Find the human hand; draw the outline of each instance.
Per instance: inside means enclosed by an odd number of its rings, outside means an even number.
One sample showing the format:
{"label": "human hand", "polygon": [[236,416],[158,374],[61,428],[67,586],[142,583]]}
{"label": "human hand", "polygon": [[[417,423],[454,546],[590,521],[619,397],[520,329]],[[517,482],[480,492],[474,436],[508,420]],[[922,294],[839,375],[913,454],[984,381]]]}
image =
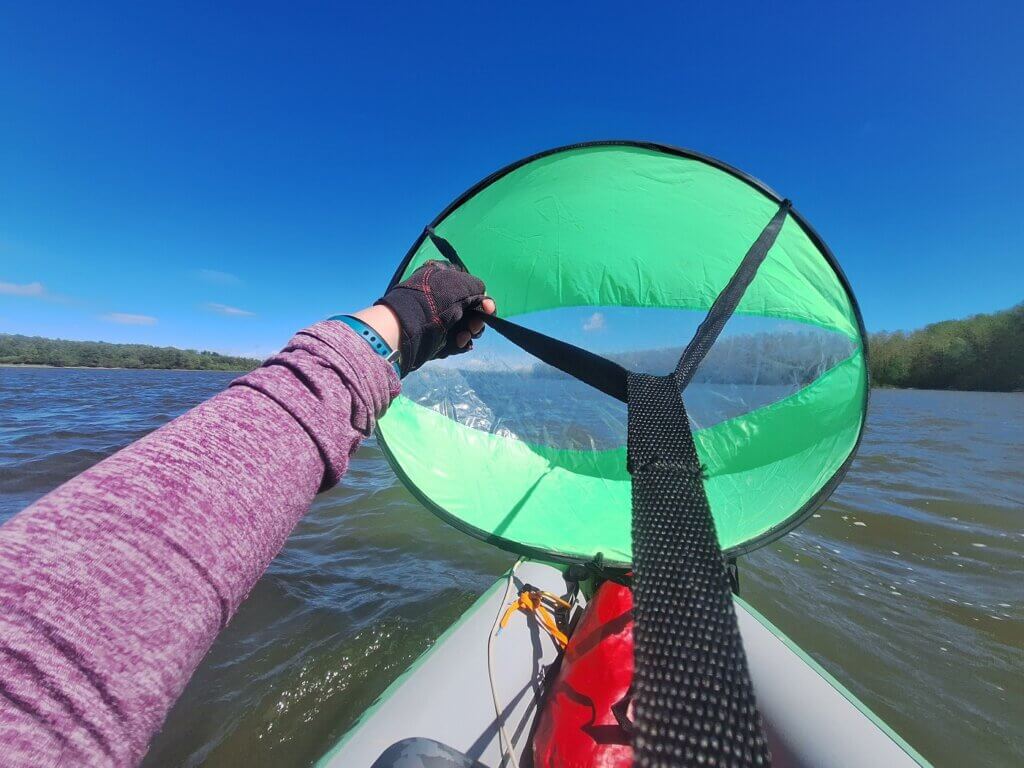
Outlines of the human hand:
{"label": "human hand", "polygon": [[[386,295],[377,301],[372,311],[390,310],[401,330],[398,338],[401,355],[401,370],[403,376],[420,367],[428,360],[465,352],[473,348],[473,339],[479,337],[484,329],[484,321],[470,310],[476,309],[491,315],[497,310],[494,301],[486,296],[482,281],[447,262],[432,260],[417,269],[409,278],[388,291]],[[385,333],[375,325],[379,333]]]}

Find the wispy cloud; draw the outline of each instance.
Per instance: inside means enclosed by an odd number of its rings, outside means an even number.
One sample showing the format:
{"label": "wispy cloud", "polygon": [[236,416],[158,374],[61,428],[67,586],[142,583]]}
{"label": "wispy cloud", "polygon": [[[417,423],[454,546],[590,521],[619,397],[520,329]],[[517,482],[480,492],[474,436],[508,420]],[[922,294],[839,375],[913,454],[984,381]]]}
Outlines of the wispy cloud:
{"label": "wispy cloud", "polygon": [[0,294],[7,295],[29,297],[42,297],[46,295],[46,290],[42,283],[38,282],[34,282],[23,284],[0,282]]}
{"label": "wispy cloud", "polygon": [[205,305],[207,309],[222,315],[236,317],[254,317],[256,313],[247,310],[219,303],[210,302]]}
{"label": "wispy cloud", "polygon": [[148,315],[124,313],[115,313],[104,314],[101,319],[116,323],[128,325],[143,325],[145,326],[157,324],[157,318]]}
{"label": "wispy cloud", "polygon": [[217,285],[238,285],[243,281],[237,276],[227,272],[204,268],[196,271],[196,276],[201,280],[205,282]]}
{"label": "wispy cloud", "polygon": [[582,326],[582,330],[586,332],[592,332],[604,329],[606,325],[605,316],[600,312],[595,312],[585,320]]}

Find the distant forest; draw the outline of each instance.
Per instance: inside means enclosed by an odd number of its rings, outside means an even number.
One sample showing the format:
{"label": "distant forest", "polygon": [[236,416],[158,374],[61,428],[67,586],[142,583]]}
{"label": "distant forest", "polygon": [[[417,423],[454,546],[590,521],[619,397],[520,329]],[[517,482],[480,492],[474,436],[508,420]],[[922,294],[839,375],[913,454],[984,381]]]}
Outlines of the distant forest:
{"label": "distant forest", "polygon": [[876,333],[869,338],[869,363],[873,386],[933,389],[1004,391],[1024,391],[1024,303],[1004,311],[937,323],[910,333]]}
{"label": "distant forest", "polygon": [[[695,372],[692,382],[701,384],[802,385],[813,381],[824,372],[854,352],[852,342],[837,334],[807,331],[802,333],[759,333],[720,337]],[[666,374],[674,370],[683,348],[613,354],[608,356],[628,369],[658,374]]]}
{"label": "distant forest", "polygon": [[[885,387],[998,391],[1024,391],[1024,303],[1004,311],[933,324],[914,332],[873,333],[869,340],[869,363],[873,386]],[[832,334],[756,335],[721,338],[700,368],[694,381],[709,383],[795,384],[809,382],[850,353],[849,343]],[[134,344],[69,341],[0,333],[0,364],[19,364],[146,369],[171,369],[245,371],[259,366],[259,360],[210,352]],[[681,350],[661,349],[618,354],[609,356],[630,369],[664,373],[672,369]],[[535,376],[562,377],[562,373],[539,362],[530,373]]]}
{"label": "distant forest", "polygon": [[[694,375],[693,382],[699,384],[795,385],[809,383],[852,353],[854,348],[849,340],[837,334],[809,331],[802,333],[761,333],[722,337],[713,346]],[[608,358],[631,370],[663,375],[673,371],[682,351],[680,347],[649,349],[607,354]],[[547,378],[564,378],[566,374],[539,361],[529,371],[529,375]]]}
{"label": "distant forest", "polygon": [[59,367],[100,367],[142,369],[169,369],[243,371],[250,370],[260,365],[260,360],[223,355],[219,353],[135,344],[117,344],[102,342],[60,340],[18,335],[0,334],[0,364],[45,365]]}
{"label": "distant forest", "polygon": [[[871,385],[881,387],[995,391],[1024,391],[1024,302],[1008,310],[933,324],[914,332],[872,333],[868,344]],[[695,375],[694,383],[777,384],[806,384],[853,352],[848,342],[838,334],[804,333],[765,333],[723,337],[713,347]],[[673,369],[681,349],[653,349],[607,355],[629,369],[663,374]],[[565,375],[540,362],[530,371],[534,375],[557,378]]]}

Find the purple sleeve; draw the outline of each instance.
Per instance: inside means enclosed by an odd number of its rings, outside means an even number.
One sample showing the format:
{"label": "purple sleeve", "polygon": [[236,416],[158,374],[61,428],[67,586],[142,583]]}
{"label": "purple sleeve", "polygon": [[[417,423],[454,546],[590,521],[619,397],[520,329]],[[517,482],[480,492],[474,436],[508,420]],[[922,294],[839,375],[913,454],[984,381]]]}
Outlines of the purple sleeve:
{"label": "purple sleeve", "polygon": [[333,485],[344,474],[350,456],[400,389],[395,371],[344,324],[324,321],[297,334],[283,351],[221,393],[58,488],[0,527],[0,758],[4,766],[133,765],[141,761],[150,740],[205,653],[277,553],[319,489]]}

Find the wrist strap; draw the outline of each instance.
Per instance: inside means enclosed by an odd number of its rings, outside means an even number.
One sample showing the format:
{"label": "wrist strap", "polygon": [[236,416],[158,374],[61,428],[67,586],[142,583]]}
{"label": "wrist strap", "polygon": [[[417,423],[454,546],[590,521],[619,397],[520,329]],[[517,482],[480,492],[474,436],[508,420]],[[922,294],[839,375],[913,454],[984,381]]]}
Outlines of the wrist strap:
{"label": "wrist strap", "polygon": [[336,315],[327,319],[340,322],[350,327],[369,344],[372,350],[391,364],[397,375],[401,378],[400,359],[400,352],[392,349],[390,345],[369,325],[360,319],[350,315]]}

